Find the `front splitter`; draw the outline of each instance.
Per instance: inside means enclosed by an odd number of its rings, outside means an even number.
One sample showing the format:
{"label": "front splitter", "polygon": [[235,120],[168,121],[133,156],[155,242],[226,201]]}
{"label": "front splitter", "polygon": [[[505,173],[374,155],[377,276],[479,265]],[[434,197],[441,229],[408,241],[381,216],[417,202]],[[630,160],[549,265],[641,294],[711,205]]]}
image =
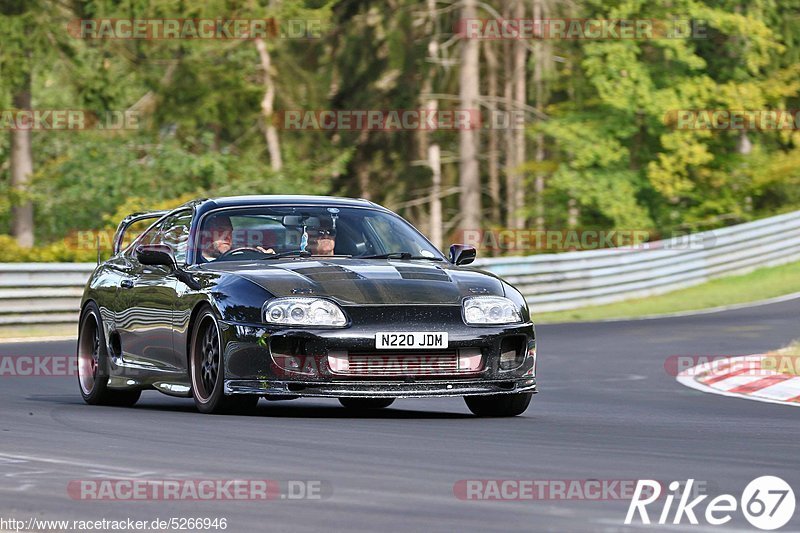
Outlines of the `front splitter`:
{"label": "front splitter", "polygon": [[225,394],[272,395],[289,395],[305,397],[320,397],[407,398],[442,397],[526,393],[537,393],[535,377],[515,380],[472,381],[468,382],[442,381],[392,382],[382,381],[314,382],[255,380],[225,380]]}

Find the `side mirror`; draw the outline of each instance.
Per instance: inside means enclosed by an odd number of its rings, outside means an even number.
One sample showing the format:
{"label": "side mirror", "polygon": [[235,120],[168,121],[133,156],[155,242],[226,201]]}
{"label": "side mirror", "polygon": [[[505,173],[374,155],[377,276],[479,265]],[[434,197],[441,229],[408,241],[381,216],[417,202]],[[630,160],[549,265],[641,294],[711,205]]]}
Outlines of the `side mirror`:
{"label": "side mirror", "polygon": [[136,248],[136,257],[139,262],[144,265],[157,265],[166,266],[173,270],[176,270],[176,261],[171,249],[169,246],[162,244],[152,244],[148,245],[141,245]]}
{"label": "side mirror", "polygon": [[452,244],[450,247],[450,254],[449,258],[450,262],[456,265],[464,265],[472,263],[475,259],[477,255],[477,250],[472,246],[464,244]]}

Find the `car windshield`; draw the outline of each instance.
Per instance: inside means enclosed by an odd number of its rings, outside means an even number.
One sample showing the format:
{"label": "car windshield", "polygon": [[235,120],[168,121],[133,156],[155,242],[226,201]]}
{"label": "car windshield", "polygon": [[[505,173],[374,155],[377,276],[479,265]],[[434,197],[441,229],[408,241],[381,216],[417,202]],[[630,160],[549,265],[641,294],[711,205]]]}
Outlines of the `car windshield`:
{"label": "car windshield", "polygon": [[241,260],[261,259],[266,260],[311,256],[341,256],[366,259],[423,259],[435,261],[444,260],[442,254],[405,220],[393,214],[373,209],[338,207],[263,206],[221,210],[208,214],[203,218],[198,240],[202,261]]}

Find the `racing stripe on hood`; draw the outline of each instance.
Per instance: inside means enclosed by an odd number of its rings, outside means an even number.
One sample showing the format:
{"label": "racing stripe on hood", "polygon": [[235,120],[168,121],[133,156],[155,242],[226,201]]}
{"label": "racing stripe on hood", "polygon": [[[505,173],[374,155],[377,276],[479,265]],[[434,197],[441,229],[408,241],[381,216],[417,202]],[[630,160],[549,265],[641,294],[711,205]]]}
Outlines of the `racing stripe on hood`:
{"label": "racing stripe on hood", "polygon": [[344,305],[458,305],[463,297],[478,294],[504,295],[500,281],[486,274],[452,267],[445,264],[434,264],[400,261],[363,260],[334,257],[330,259],[317,258],[276,262],[261,261],[245,264],[215,265],[215,269],[224,268],[257,283],[276,296],[293,296],[298,294],[331,298]]}

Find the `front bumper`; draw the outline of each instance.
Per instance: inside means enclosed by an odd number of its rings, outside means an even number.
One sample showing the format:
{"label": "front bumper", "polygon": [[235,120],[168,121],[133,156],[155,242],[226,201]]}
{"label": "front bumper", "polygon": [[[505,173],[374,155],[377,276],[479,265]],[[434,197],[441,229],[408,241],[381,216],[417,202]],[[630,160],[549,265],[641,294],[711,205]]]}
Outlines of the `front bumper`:
{"label": "front bumper", "polygon": [[342,381],[320,382],[285,381],[225,380],[225,394],[273,395],[280,396],[327,397],[408,398],[462,396],[496,394],[537,393],[535,377],[506,381],[476,380],[467,381],[456,379],[437,381],[398,382],[394,381]]}
{"label": "front bumper", "polygon": [[[225,394],[326,397],[385,397],[390,398],[503,394],[536,392],[536,347],[534,326],[530,323],[496,326],[475,327],[463,324],[460,306],[396,306],[390,307],[347,309],[352,322],[349,327],[338,329],[289,328],[276,326],[220,321],[225,367]],[[391,358],[392,354],[375,351],[375,334],[382,331],[446,331],[448,335],[448,350],[459,351],[464,349],[480,351],[482,364],[479,370],[461,374],[439,375],[435,372],[424,375],[344,375],[331,369],[328,362],[333,353],[372,353]],[[508,350],[509,343],[519,347],[520,365],[510,369],[501,368],[500,357],[503,350]],[[300,370],[290,371],[276,364],[276,357],[288,352],[300,358]]]}

